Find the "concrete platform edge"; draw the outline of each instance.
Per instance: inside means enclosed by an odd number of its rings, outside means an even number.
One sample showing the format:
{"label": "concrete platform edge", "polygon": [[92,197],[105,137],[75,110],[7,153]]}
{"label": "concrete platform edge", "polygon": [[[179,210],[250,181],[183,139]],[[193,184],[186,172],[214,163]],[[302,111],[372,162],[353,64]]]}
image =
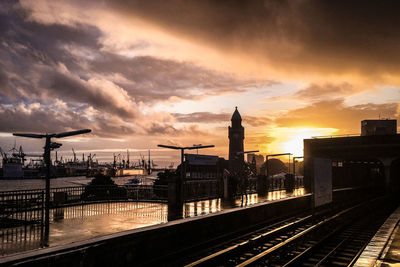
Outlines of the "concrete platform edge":
{"label": "concrete platform edge", "polygon": [[388,218],[383,225],[382,225],[366,247],[356,262],[353,266],[359,267],[372,266],[381,266],[382,262],[386,255],[389,249],[394,238],[394,233],[396,228],[399,224],[400,220],[400,207],[398,207]]}

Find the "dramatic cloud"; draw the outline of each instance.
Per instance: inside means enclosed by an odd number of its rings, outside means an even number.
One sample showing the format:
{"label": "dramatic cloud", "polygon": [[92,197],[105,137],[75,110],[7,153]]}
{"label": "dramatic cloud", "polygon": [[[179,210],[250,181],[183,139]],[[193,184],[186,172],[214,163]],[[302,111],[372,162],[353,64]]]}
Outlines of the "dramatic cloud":
{"label": "dramatic cloud", "polygon": [[399,118],[400,72],[397,66],[400,57],[398,29],[400,25],[397,2],[389,1],[383,5],[373,1],[352,2],[332,1],[236,1],[230,2],[209,0],[199,1],[127,1],[123,0],[87,1],[12,0],[0,2],[0,131],[7,133],[17,131],[54,132],[82,128],[92,128],[91,146],[108,146],[97,139],[112,139],[114,143],[131,142],[120,146],[152,147],[161,142],[188,145],[199,142],[215,144],[217,153],[227,154],[227,130],[234,107],[239,105],[246,131],[246,148],[257,148],[267,153],[296,148],[301,139],[315,133],[358,133],[361,119],[384,117]]}
{"label": "dramatic cloud", "polygon": [[347,72],[367,78],[371,77],[385,79],[392,74],[399,75],[397,63],[400,59],[398,45],[400,38],[396,33],[400,25],[400,18],[397,13],[398,1],[386,1],[384,5],[374,1],[263,1],[265,0],[225,2],[209,0],[205,1],[122,1],[108,1],[108,5],[127,16],[139,18],[185,38],[212,46],[218,49],[240,55],[243,59],[247,58],[287,73],[295,72],[304,77],[304,73],[335,74],[339,75]]}
{"label": "dramatic cloud", "polygon": [[343,99],[330,100],[316,102],[309,106],[302,108],[290,110],[290,111],[276,119],[275,122],[282,127],[289,127],[310,126],[324,128],[338,128],[340,133],[349,134],[360,133],[361,129],[361,121],[365,119],[375,119],[379,117],[386,118],[398,119],[399,117],[398,111],[399,103],[371,104],[372,103],[352,106],[346,106]]}
{"label": "dramatic cloud", "polygon": [[[196,133],[195,124],[185,129],[176,129],[173,125],[173,117],[162,112],[152,111],[152,104],[158,101],[178,101],[184,99],[201,99],[222,94],[243,92],[252,88],[260,86],[260,81],[248,78],[239,78],[227,73],[218,73],[191,63],[147,56],[126,57],[103,50],[105,33],[95,25],[88,24],[83,21],[77,21],[73,24],[51,21],[48,16],[47,21],[33,19],[31,10],[19,6],[17,1],[1,3],[0,10],[0,104],[11,105],[2,107],[1,112],[7,115],[7,119],[3,120],[3,131],[20,130],[63,130],[67,125],[78,127],[89,125],[97,131],[99,136],[114,136],[132,134],[176,135]],[[28,105],[35,102],[41,104],[41,108],[34,111],[38,114],[22,114],[19,109],[11,108],[12,105]],[[59,112],[52,107],[55,99],[62,99],[67,109]],[[23,127],[16,127],[16,121],[27,121]],[[77,116],[68,119],[63,112]],[[267,80],[262,85],[267,86],[273,83]],[[45,123],[52,123],[50,128],[46,127]],[[89,111],[93,112],[92,116],[87,115]],[[38,122],[43,116],[47,119]],[[58,118],[51,118],[50,114]]]}
{"label": "dramatic cloud", "polygon": [[127,90],[130,94],[135,96],[138,101],[151,102],[174,98],[183,99],[201,99],[207,97],[229,93],[242,92],[260,86],[260,82],[263,86],[268,86],[276,82],[265,80],[265,81],[237,78],[229,74],[219,73],[202,68],[187,62],[180,62],[169,60],[163,60],[147,56],[141,56],[130,58],[108,53],[103,53],[101,57],[95,59],[89,62],[89,70],[105,76]]}
{"label": "dramatic cloud", "polygon": [[358,91],[349,83],[333,84],[330,83],[321,85],[313,83],[305,88],[300,90],[295,93],[294,98],[299,99],[314,99],[333,98],[347,96]]}

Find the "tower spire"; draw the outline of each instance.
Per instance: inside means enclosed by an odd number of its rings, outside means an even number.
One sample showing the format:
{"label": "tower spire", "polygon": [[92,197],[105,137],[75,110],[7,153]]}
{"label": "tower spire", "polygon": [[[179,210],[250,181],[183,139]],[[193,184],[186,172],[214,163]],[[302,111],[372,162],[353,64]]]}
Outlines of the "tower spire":
{"label": "tower spire", "polygon": [[242,119],[237,107],[235,107],[235,110],[232,116],[231,121],[231,126],[228,127],[229,139],[229,167],[231,171],[235,171],[239,167],[241,166],[244,161],[244,155],[237,152],[244,152],[244,129],[241,123]]}

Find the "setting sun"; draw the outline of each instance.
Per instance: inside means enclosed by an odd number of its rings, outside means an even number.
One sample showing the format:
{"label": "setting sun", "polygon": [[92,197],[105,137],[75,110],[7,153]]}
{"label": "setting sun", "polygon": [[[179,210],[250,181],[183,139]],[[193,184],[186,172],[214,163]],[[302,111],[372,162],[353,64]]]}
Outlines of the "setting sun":
{"label": "setting sun", "polygon": [[307,139],[314,136],[318,136],[331,135],[336,133],[338,129],[330,128],[280,128],[277,132],[277,138],[278,146],[277,148],[281,150],[275,152],[279,153],[284,152],[291,153],[295,156],[303,156],[303,139]]}

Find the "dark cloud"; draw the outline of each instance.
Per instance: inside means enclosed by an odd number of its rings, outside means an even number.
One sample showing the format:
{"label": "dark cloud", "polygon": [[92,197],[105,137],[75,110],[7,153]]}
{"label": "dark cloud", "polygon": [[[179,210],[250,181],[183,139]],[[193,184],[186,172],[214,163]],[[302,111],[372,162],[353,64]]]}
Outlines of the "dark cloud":
{"label": "dark cloud", "polygon": [[377,119],[379,116],[383,118],[394,118],[398,119],[398,113],[399,104],[397,103],[374,104],[370,103],[366,104],[351,106],[346,106],[343,99],[335,99],[337,100],[319,101],[303,108],[294,109],[281,116],[274,121],[279,125],[277,126],[286,127],[309,126],[327,128],[334,128],[339,129],[340,133],[348,134],[359,133],[361,129],[361,121],[365,119]]}
{"label": "dark cloud", "polygon": [[[73,24],[43,23],[32,19],[30,10],[24,9],[15,1],[0,2],[0,104],[6,104],[0,111],[8,118],[3,120],[2,130],[35,131],[60,131],[69,126],[76,128],[85,125],[104,132],[98,134],[104,136],[127,135],[139,132],[158,135],[169,134],[178,136],[184,132],[191,134],[202,131],[190,128],[177,130],[161,116],[154,115],[149,117],[137,107],[143,103],[150,105],[157,101],[165,101],[173,97],[183,99],[197,99],[232,92],[241,92],[259,84],[255,80],[238,78],[226,73],[217,73],[190,63],[144,56],[130,58],[104,51],[101,43],[104,33],[95,26],[77,22]],[[28,113],[9,107],[22,104],[27,105],[40,102],[40,108]],[[73,119],[53,109],[53,104],[61,99],[68,109],[62,112],[75,115]],[[89,120],[85,113],[85,109],[91,107],[98,112]],[[140,49],[148,45],[146,42],[138,42],[131,49]],[[269,85],[274,82],[266,80],[262,85]],[[18,126],[17,122],[26,122],[25,126]],[[155,120],[149,124],[146,120]]]}
{"label": "dark cloud", "polygon": [[174,97],[185,99],[199,99],[216,95],[235,92],[242,92],[254,87],[263,86],[269,86],[276,83],[275,81],[265,80],[254,80],[235,77],[229,74],[216,72],[194,65],[191,63],[156,58],[148,56],[138,56],[133,58],[129,58],[114,54],[104,53],[99,57],[89,62],[91,71],[105,75],[121,74],[127,81],[117,81],[116,83],[125,89],[139,101],[150,102],[165,100]]}
{"label": "dark cloud", "polygon": [[75,45],[82,49],[99,49],[98,39],[101,35],[99,30],[93,26],[85,25],[81,25],[75,28],[63,25],[53,24],[40,24],[27,19],[28,12],[19,8],[15,1],[7,1],[0,4],[0,34],[0,58],[3,68],[7,70],[7,77],[8,83],[6,88],[1,88],[0,94],[14,100],[34,101],[41,100],[43,93],[43,88],[37,82],[42,78],[48,78],[48,70],[55,70],[60,63],[64,64],[67,68],[75,71],[79,73],[82,69],[80,66],[80,60],[70,55],[68,51],[63,48],[67,45]]}
{"label": "dark cloud", "polygon": [[128,95],[124,95],[123,89],[117,87],[111,83],[109,83],[105,80],[95,80],[92,82],[83,80],[73,75],[59,72],[60,71],[49,70],[47,74],[42,77],[39,84],[41,88],[46,89],[51,96],[62,98],[64,100],[88,104],[97,108],[97,109],[106,111],[110,113],[127,119],[134,118],[140,113],[136,107],[136,103],[131,100]]}
{"label": "dark cloud", "polygon": [[34,108],[30,109],[29,107],[8,107],[4,105],[0,105],[0,132],[25,132],[29,131],[38,132],[56,132],[74,129],[86,128],[90,125],[91,127],[91,122],[76,113],[72,112],[67,114],[46,108]]}
{"label": "dark cloud", "polygon": [[249,56],[258,61],[265,59],[267,63],[272,63],[275,67],[293,71],[302,66],[301,72],[308,70],[320,72],[329,72],[342,73],[348,71],[372,75],[381,75],[388,72],[398,74],[397,63],[400,59],[400,53],[398,48],[400,37],[397,33],[400,26],[400,18],[398,14],[398,1],[387,1],[383,4],[378,1],[304,1],[300,0],[290,1],[217,1],[213,0],[199,1],[129,1],[122,0],[118,1],[108,1],[108,5],[129,16],[135,16],[148,21],[176,34],[211,45],[225,51],[236,51]]}
{"label": "dark cloud", "polygon": [[[8,96],[10,96],[13,94],[11,89],[9,85],[9,81],[7,76],[3,69],[1,62],[0,64],[0,103],[4,103],[8,101],[7,95]],[[6,97],[7,99],[5,99]]]}

